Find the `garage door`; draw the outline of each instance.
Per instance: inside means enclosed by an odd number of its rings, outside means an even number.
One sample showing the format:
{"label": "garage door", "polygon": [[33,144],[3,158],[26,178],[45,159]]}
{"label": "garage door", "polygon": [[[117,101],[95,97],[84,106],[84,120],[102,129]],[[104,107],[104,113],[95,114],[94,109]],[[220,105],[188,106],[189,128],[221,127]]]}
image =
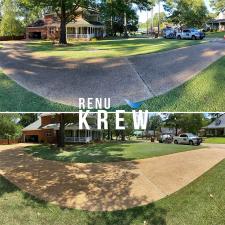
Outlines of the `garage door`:
{"label": "garage door", "polygon": [[38,135],[26,135],[25,138],[25,142],[28,143],[39,143],[39,140]]}

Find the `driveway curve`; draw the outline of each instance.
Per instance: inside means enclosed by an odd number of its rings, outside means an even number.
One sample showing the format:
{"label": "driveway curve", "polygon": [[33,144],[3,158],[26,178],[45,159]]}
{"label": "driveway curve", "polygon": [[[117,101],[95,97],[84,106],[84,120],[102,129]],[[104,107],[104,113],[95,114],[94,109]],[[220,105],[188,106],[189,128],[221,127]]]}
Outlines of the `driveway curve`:
{"label": "driveway curve", "polygon": [[0,66],[7,75],[25,88],[35,93],[52,101],[70,105],[78,106],[78,100],[80,97],[85,98],[111,98],[112,106],[125,104],[125,98],[134,101],[139,101],[152,98],[153,97],[165,93],[189,80],[216,60],[225,55],[225,45],[223,42],[215,41],[208,43],[182,48],[164,52],[135,56],[124,58],[97,58],[77,60],[68,59],[64,60],[56,57],[37,57],[25,47],[26,42],[18,42],[4,42],[3,47],[0,51]]}
{"label": "driveway curve", "polygon": [[197,178],[225,158],[225,149],[214,146],[207,148],[141,160],[127,162],[105,163],[90,163],[86,164],[76,163],[65,163],[40,159],[27,155],[23,150],[24,144],[10,146],[0,146],[0,175],[2,175],[21,189],[40,199],[65,207],[93,211],[108,211],[121,210],[138,206],[145,205],[165,197],[179,190]]}

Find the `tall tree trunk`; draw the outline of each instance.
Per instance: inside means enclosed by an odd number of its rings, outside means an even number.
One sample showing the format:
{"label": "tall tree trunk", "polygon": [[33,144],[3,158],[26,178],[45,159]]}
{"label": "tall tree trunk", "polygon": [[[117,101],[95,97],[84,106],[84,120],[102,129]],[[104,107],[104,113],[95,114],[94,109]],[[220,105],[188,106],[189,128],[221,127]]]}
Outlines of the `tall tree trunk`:
{"label": "tall tree trunk", "polygon": [[127,24],[127,14],[128,13],[124,12],[124,37],[127,38],[128,38]]}
{"label": "tall tree trunk", "polygon": [[60,123],[59,134],[58,147],[63,148],[65,145],[65,116],[66,115],[62,114],[60,116]]}
{"label": "tall tree trunk", "polygon": [[60,37],[59,44],[65,44],[65,45],[67,44],[66,29],[66,8],[64,0],[61,0],[61,16],[60,20],[61,18],[60,33]]}
{"label": "tall tree trunk", "polygon": [[125,130],[122,130],[121,133],[121,140],[124,141],[125,141]]}

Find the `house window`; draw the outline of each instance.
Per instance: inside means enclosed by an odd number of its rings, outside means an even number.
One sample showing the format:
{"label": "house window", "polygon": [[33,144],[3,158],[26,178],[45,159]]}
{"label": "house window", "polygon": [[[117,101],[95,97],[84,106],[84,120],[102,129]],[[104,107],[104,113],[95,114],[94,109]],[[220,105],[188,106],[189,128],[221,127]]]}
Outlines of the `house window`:
{"label": "house window", "polygon": [[49,29],[49,33],[52,34],[56,33],[55,32],[55,28],[54,27],[50,27]]}
{"label": "house window", "polygon": [[50,132],[46,132],[45,135],[47,137],[52,137],[52,133]]}

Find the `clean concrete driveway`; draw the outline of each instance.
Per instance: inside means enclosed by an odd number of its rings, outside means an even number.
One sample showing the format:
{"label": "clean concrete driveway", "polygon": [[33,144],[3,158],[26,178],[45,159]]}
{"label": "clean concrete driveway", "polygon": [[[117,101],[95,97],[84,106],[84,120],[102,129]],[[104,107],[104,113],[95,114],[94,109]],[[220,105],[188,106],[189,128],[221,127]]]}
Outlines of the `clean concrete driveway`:
{"label": "clean concrete driveway", "polygon": [[85,164],[79,163],[64,163],[60,162],[43,160],[27,155],[23,150],[24,145],[16,145],[12,146],[0,146],[0,173],[13,183],[23,190],[43,200],[57,204],[63,207],[75,208],[84,210],[95,211],[107,211],[120,210],[147,204],[163,198],[177,191],[197,178],[225,158],[225,148],[219,148],[215,145],[207,148],[146,159],[127,162],[105,163],[89,163]]}
{"label": "clean concrete driveway", "polygon": [[86,98],[110,97],[113,105],[125,104],[125,99],[136,101],[145,100],[166,92],[180,85],[190,79],[202,70],[225,54],[225,44],[222,42],[213,42],[159,53],[136,56],[125,58],[104,58],[77,60],[64,60],[54,57],[36,57],[25,48],[25,42],[4,42],[4,48],[0,50],[0,66],[7,75],[22,86],[31,91],[50,100],[61,103],[71,105],[77,105],[79,97]]}

